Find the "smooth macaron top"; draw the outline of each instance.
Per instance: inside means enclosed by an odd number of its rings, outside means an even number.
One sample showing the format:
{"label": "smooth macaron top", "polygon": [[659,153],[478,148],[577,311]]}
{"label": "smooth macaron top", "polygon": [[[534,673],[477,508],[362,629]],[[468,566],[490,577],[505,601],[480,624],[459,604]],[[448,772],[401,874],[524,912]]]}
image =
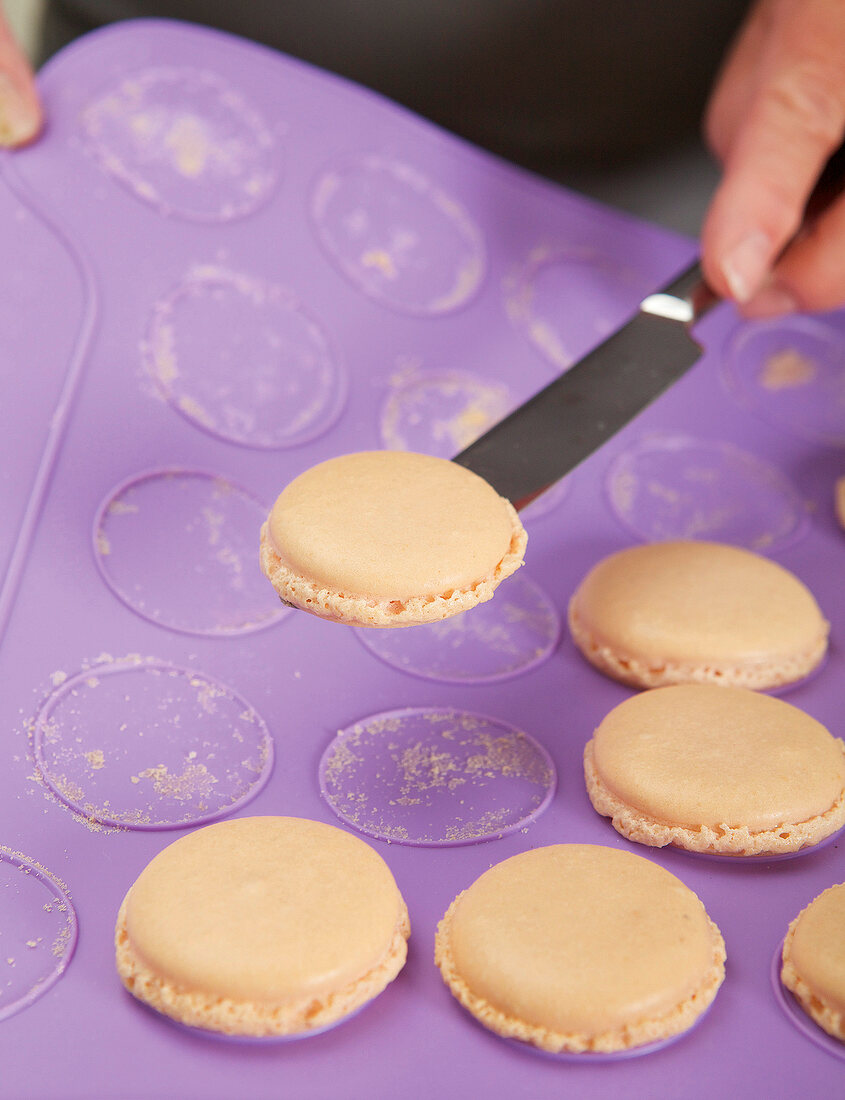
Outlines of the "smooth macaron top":
{"label": "smooth macaron top", "polygon": [[455,463],[431,456],[399,451],[359,452],[330,459],[304,472],[286,487],[275,502],[268,522],[271,544],[286,567],[311,582],[348,595],[389,601],[441,595],[468,588],[492,574],[510,550],[514,527],[507,502],[482,478]]}
{"label": "smooth macaron top", "polygon": [[748,827],[752,832],[776,828],[781,824],[803,822],[827,812],[845,792],[845,756],[842,745],[819,721],[784,701],[741,688],[696,684],[657,688],[625,700],[605,717],[593,735],[593,764],[602,783],[624,803],[667,825]]}
{"label": "smooth macaron top", "polygon": [[475,999],[477,1015],[485,1023],[485,1010],[542,1032],[588,1037],[624,1033],[630,1025],[669,1016],[712,979],[721,940],[696,895],[663,867],[626,851],[590,845],[563,844],[526,851],[492,867],[456,899],[439,929],[441,970],[458,997],[467,992]]}
{"label": "smooth macaron top", "polygon": [[184,836],[160,852],[139,875],[126,901],[126,930],[132,950],[149,971],[180,990],[260,1004],[276,1004],[308,998],[325,999],[360,980],[381,962],[391,947],[406,909],[388,866],[368,844],[340,829],[319,822],[287,817],[253,817],[219,822]]}
{"label": "smooth macaron top", "polygon": [[596,646],[605,646],[620,656],[655,663],[669,661],[692,666],[723,662],[734,664],[789,661],[797,655],[813,654],[824,648],[828,626],[813,595],[797,577],[773,561],[741,548],[709,542],[673,541],[631,547],[606,557],[587,574],[572,599],[571,613]]}

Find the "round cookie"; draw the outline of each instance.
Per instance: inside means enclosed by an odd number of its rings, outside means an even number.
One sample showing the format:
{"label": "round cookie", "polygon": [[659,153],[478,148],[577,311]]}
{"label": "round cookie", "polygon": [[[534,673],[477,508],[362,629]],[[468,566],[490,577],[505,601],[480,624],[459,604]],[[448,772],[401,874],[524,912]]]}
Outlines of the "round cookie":
{"label": "round cookie", "polygon": [[502,1036],[523,1041],[550,1052],[616,1052],[664,1039],[687,1030],[711,1003],[724,977],[725,943],[697,896],[663,867],[627,851],[583,844],[563,844],[526,851],[492,867],[454,900],[438,927],[434,957],[451,992],[483,1025]]}
{"label": "round cookie", "polygon": [[845,883],[828,888],[804,909],[791,923],[784,941],[781,977],[783,983],[795,996],[805,1011],[828,1033],[841,1041],[845,1041]]}
{"label": "round cookie", "polygon": [[141,873],[121,904],[116,930],[116,967],[125,986],[134,996],[182,1024],[231,1035],[280,1036],[303,1034],[334,1024],[379,994],[404,966],[410,930],[407,909],[388,867],[370,845],[342,830],[319,822],[287,817],[253,817],[219,822],[184,836],[159,853]]}
{"label": "round cookie", "polygon": [[615,830],[633,841],[657,847],[670,844],[691,851],[746,856],[785,854],[814,845],[845,825],[845,745],[816,720],[784,701],[744,689],[701,684],[662,687],[631,697],[612,710],[599,725],[585,748],[584,765],[588,793],[595,810],[611,819]]}
{"label": "round cookie", "polygon": [[512,505],[479,476],[446,459],[400,451],[375,451],[336,457],[305,471],[282,491],[261,531],[260,560],[263,571],[284,602],[330,620],[360,626],[399,627],[441,620],[490,599],[497,585],[523,564],[527,536]]}
{"label": "round cookie", "polygon": [[801,680],[820,663],[826,651],[829,627],[810,591],[791,573],[772,561],[744,549],[710,542],[672,541],[637,546],[617,552],[599,562],[580,583],[569,604],[569,624],[573,640],[587,659],[602,672],[631,686],[649,688],[678,683],[711,682],[761,690]]}

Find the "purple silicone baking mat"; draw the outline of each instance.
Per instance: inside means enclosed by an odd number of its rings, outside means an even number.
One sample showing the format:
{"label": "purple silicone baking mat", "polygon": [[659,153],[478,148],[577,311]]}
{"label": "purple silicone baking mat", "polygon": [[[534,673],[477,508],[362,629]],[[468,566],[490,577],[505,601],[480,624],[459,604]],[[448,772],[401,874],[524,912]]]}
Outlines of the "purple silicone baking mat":
{"label": "purple silicone baking mat", "polygon": [[[683,381],[524,515],[530,538],[526,568],[481,609],[458,621],[370,638],[281,607],[257,570],[258,523],[282,485],[318,460],[352,450],[402,445],[448,456],[569,365],[691,259],[695,245],[501,164],[370,94],[261,48],[212,32],[160,21],[104,29],[65,50],[40,77],[49,128],[34,147],[0,157],[0,497],[2,762],[0,784],[0,1096],[7,1098],[426,1097],[821,1096],[841,1092],[842,1064],[790,1022],[770,985],[771,956],[792,918],[824,888],[845,878],[842,840],[794,860],[746,865],[637,848],[695,889],[727,940],[727,979],[710,1012],[690,1034],[660,1050],[616,1062],[546,1058],[502,1041],[473,1023],[447,991],[432,960],[435,926],[454,896],[493,863],[527,848],[564,841],[632,847],[589,807],[580,754],[596,723],[629,692],[585,665],[560,627],[572,589],[599,556],[641,540],[671,537],[724,539],[769,554],[809,583],[832,625],[832,651],[823,672],[785,696],[842,735],[845,536],[832,509],[835,478],[845,472],[845,314],[750,325],[722,306],[699,326],[708,353]],[[113,924],[123,894],[152,855],[197,823],[232,814],[296,814],[352,829],[365,819],[408,902],[413,928],[408,966],[374,1003],[337,1028],[296,1043],[230,1043],[196,1036],[145,1009],[122,990],[113,965]],[[383,740],[378,765],[333,768],[330,796],[344,807],[344,774],[367,813],[342,820],[320,792],[320,761],[334,743],[354,754],[364,731],[398,713],[404,740]],[[388,819],[405,843],[375,837],[379,794],[396,803],[397,792],[420,812]],[[442,777],[471,794],[472,822],[463,820]],[[403,768],[369,789],[366,775]]]}

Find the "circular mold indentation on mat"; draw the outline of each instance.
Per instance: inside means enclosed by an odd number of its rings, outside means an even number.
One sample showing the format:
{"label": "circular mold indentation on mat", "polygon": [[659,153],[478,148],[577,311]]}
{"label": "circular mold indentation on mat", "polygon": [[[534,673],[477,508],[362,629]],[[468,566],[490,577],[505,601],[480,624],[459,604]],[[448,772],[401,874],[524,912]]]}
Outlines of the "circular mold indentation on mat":
{"label": "circular mold indentation on mat", "polygon": [[165,214],[201,221],[223,222],[245,215],[263,203],[276,185],[275,138],[258,114],[237,90],[213,72],[185,67],[162,67],[136,72],[89,105],[81,117],[91,151],[104,170],[136,196]]}
{"label": "circular mold indentation on mat", "polygon": [[203,674],[153,659],[127,659],[96,664],[69,677],[48,696],[34,720],[33,749],[40,778],[65,805],[91,823],[133,829],[167,829],[201,824],[225,816],[251,801],[266,783],[273,765],[273,740],[263,719],[240,695]]}
{"label": "circular mold indentation on mat", "polygon": [[795,436],[837,447],[845,447],[845,341],[841,332],[822,321],[803,317],[792,317],[775,320],[749,323],[741,327],[729,340],[723,362],[723,374],[727,388],[737,401],[769,423]]}
{"label": "circular mold indentation on mat", "polygon": [[589,248],[556,247],[544,245],[534,249],[520,268],[509,276],[504,283],[505,305],[509,317],[541,354],[560,369],[566,369],[588,349],[594,346],[611,333],[634,312],[649,288],[644,276]]}
{"label": "circular mold indentation on mat", "polygon": [[706,539],[729,543],[759,552],[775,549],[803,534],[808,517],[803,501],[788,480],[774,467],[730,443],[696,438],[684,435],[657,435],[643,439],[614,458],[606,477],[606,488],[612,510],[628,531],[649,542],[673,539]]}
{"label": "circular mold indentation on mat", "polygon": [[[413,372],[396,380],[382,406],[380,418],[380,433],[385,448],[412,451],[450,459],[469,446],[506,415],[513,406],[512,395],[505,385],[462,372],[443,371],[422,374]],[[568,480],[564,478],[525,508],[522,519],[529,522],[551,511],[567,493]]]}
{"label": "circular mold indentation on mat", "polygon": [[520,572],[512,577],[497,591],[495,599],[478,605],[471,610],[441,621],[402,629],[354,628],[356,635],[367,650],[393,668],[430,680],[455,683],[482,683],[511,678],[532,669],[547,659],[555,649],[561,634],[561,618],[553,603],[536,584]]}
{"label": "circular mold indentation on mat", "polygon": [[345,379],[321,327],[288,289],[214,266],[196,267],[174,291],[155,304],[143,349],[147,369],[167,402],[193,425],[229,442],[260,449],[281,449],[310,441],[328,429],[339,415],[345,398]]}
{"label": "circular mold indentation on mat", "polygon": [[319,785],[327,802],[339,818],[367,836],[414,846],[454,846],[501,838],[533,821],[551,801],[556,785],[556,768],[546,750],[529,735],[498,720],[463,711],[439,708],[411,708],[375,714],[339,732],[320,760]]}
{"label": "circular mold indentation on mat", "polygon": [[380,419],[380,432],[383,445],[387,448],[412,451],[449,459],[467,447],[503,417],[514,404],[507,386],[465,373],[445,371],[416,375],[399,381],[393,386],[382,407]]}
{"label": "circular mold indentation on mat", "polygon": [[4,846],[0,846],[0,933],[0,1022],[27,1007],[44,994],[62,976],[74,952],[78,930],[76,914],[65,886],[48,871],[33,860]]}
{"label": "circular mold indentation on mat", "polygon": [[100,507],[94,523],[94,548],[97,564],[105,581],[118,598],[143,618],[175,631],[198,635],[229,636],[251,632],[273,624],[289,613],[271,590],[255,564],[259,531],[269,511],[245,491],[224,478],[202,472],[176,469],[145,472],[116,486]]}
{"label": "circular mold indentation on mat", "polygon": [[486,262],[482,234],[461,205],[408,163],[370,155],[325,172],[317,182],[312,201],[312,213],[318,238],[342,273],[367,295],[401,312],[422,315],[444,314],[463,305],[475,294],[483,277]]}
{"label": "circular mold indentation on mat", "polygon": [[803,1035],[816,1045],[841,1061],[845,1061],[845,1043],[831,1036],[807,1014],[795,996],[782,983],[781,976],[783,941],[780,942],[773,956],[770,974],[775,999],[791,1024]]}

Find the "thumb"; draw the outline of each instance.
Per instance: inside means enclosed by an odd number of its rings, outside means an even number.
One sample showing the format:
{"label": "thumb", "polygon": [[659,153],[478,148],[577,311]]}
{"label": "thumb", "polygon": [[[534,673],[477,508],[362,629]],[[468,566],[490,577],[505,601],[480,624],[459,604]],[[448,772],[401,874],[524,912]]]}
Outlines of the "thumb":
{"label": "thumb", "polygon": [[829,156],[842,140],[845,123],[845,75],[841,66],[845,50],[845,7],[840,0],[795,0],[767,7],[772,15],[758,61],[758,73],[754,88],[724,156],[724,175],[707,214],[702,234],[702,256],[706,276],[716,290],[742,303],[748,302],[767,280],[777,259],[803,222],[805,205]]}

